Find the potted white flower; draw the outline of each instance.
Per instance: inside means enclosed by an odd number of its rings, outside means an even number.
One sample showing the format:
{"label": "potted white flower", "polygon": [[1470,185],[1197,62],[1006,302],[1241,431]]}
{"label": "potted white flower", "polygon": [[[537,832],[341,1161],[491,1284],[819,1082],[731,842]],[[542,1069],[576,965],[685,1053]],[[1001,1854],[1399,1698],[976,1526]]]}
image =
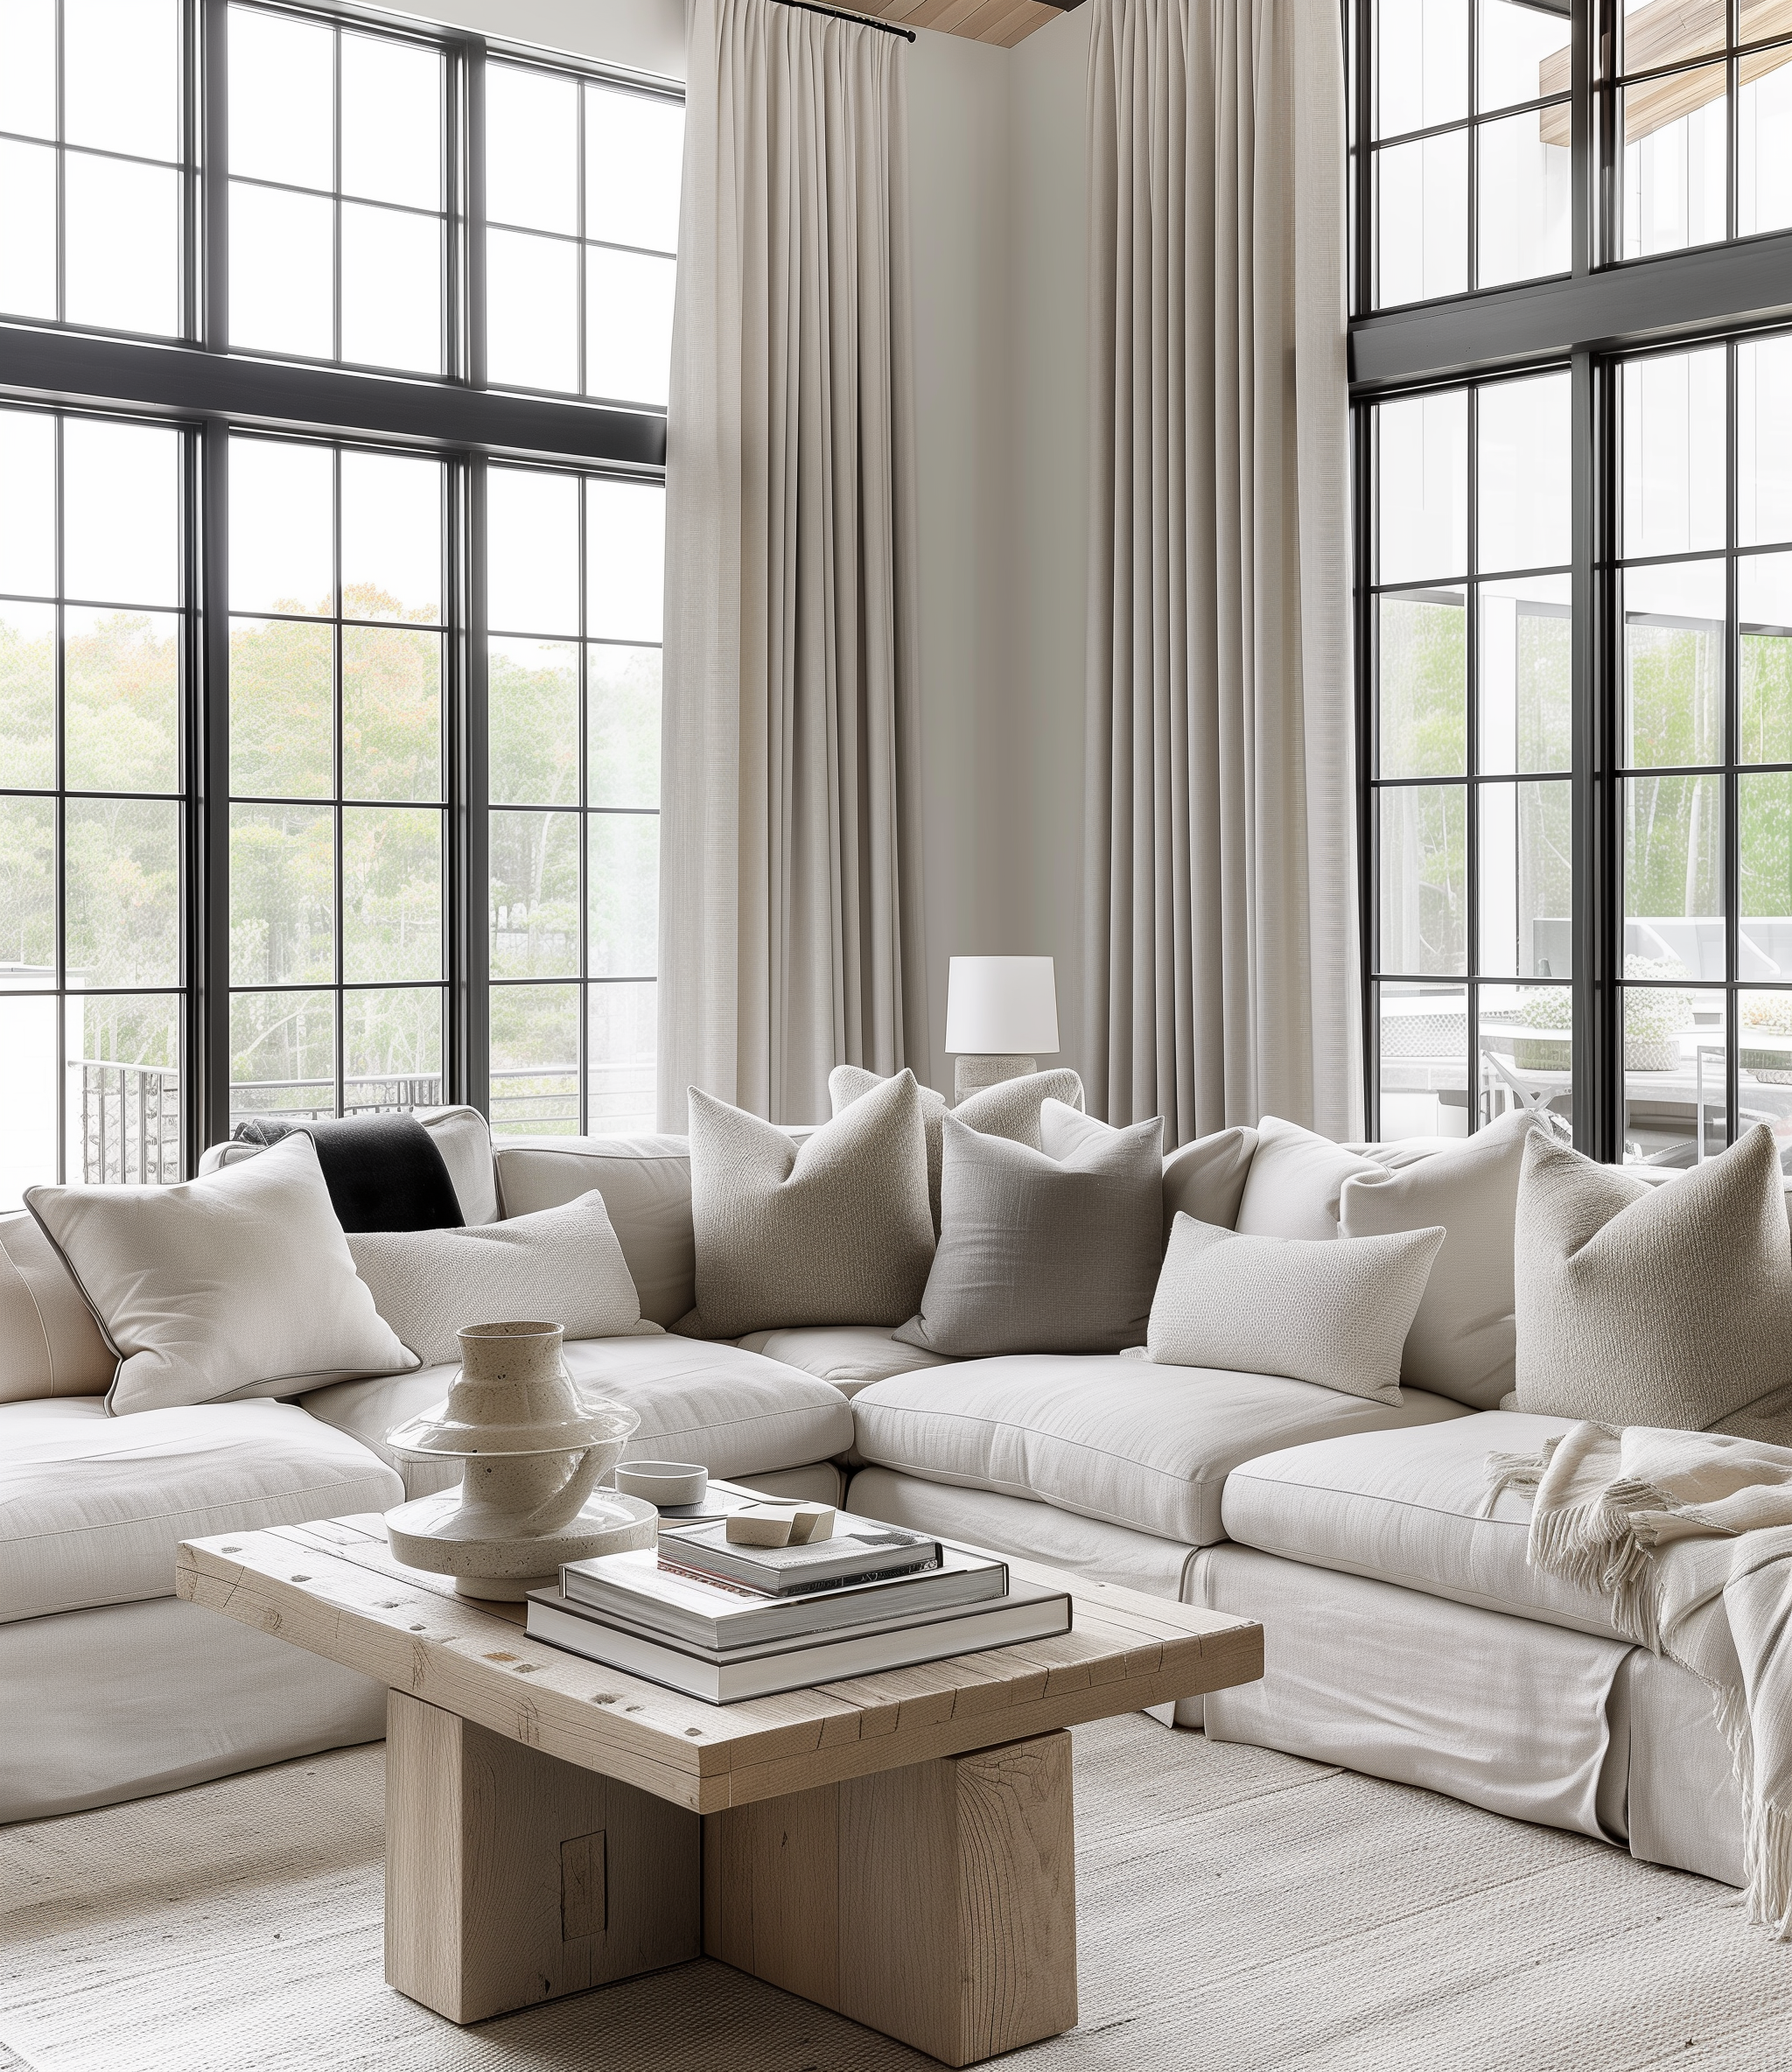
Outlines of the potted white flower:
{"label": "potted white flower", "polygon": [[[1679,1034],[1691,1015],[1692,996],[1682,988],[1656,987],[1643,992],[1626,988],[1624,1067],[1628,1072],[1665,1072],[1674,1069],[1680,1061]],[[1625,958],[1624,974],[1627,980],[1658,980],[1687,976],[1684,964],[1675,958],[1652,959],[1633,955]]]}
{"label": "potted white flower", "polygon": [[[1745,994],[1740,1010],[1741,1034],[1739,1064],[1762,1082],[1775,1084],[1792,1084],[1792,992]],[[1762,1041],[1759,1039],[1778,1039],[1782,1040]]]}

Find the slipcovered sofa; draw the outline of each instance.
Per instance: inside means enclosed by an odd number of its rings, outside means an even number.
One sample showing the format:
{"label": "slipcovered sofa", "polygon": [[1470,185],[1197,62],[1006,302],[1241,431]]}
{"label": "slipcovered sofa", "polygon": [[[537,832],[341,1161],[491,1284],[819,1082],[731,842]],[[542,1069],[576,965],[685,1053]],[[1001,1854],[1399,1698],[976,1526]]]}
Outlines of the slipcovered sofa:
{"label": "slipcovered sofa", "polygon": [[[1484,1495],[1485,1455],[1532,1450],[1567,1421],[1484,1410],[1410,1386],[1388,1404],[1278,1376],[1160,1367],[1136,1357],[1026,1354],[956,1362],[896,1342],[886,1330],[846,1327],[762,1331],[734,1346],[667,1335],[574,1342],[567,1363],[579,1382],[641,1413],[634,1455],[689,1458],[770,1492],[841,1500],[866,1514],[1263,1621],[1267,1669],[1262,1681],[1178,1706],[1179,1724],[1440,1790],[1500,1813],[1587,1833],[1652,1860],[1741,1882],[1741,1820],[1727,1754],[1700,1685],[1614,1633],[1601,1603],[1526,1566],[1527,1502]],[[336,1384],[290,1403],[255,1401],[108,1418],[101,1400],[110,1362],[30,1218],[0,1219],[0,1376],[32,1372],[17,1334],[32,1331],[42,1390],[0,1405],[0,1821],[122,1800],[382,1733],[384,1692],[348,1673],[173,1599],[173,1546],[184,1536],[384,1508],[452,1480],[454,1466],[397,1460],[382,1434],[445,1391],[446,1367]],[[602,1194],[648,1318],[669,1327],[693,1307],[695,1255],[683,1138],[500,1140],[468,1110],[428,1116],[470,1224]],[[1187,1205],[1182,1153],[1166,1163],[1166,1213]],[[1243,1130],[1229,1155],[1248,1166],[1255,1136]],[[220,1146],[206,1164],[250,1153]]]}

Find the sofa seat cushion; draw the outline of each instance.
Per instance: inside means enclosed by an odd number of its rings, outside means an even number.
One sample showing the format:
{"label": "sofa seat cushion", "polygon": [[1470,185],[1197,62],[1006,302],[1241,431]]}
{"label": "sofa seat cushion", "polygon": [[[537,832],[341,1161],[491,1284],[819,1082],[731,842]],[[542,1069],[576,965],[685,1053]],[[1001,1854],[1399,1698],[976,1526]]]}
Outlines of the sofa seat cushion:
{"label": "sofa seat cushion", "polygon": [[1222,1537],[1221,1493],[1229,1472],[1254,1455],[1311,1440],[1466,1418],[1464,1407],[1410,1390],[1396,1404],[1381,1404],[1280,1376],[1162,1366],[1125,1356],[1019,1354],[977,1361],[880,1382],[855,1396],[851,1408],[863,1460],[928,1480],[1032,1497],[1069,1511],[1199,1546]]}
{"label": "sofa seat cushion", "polygon": [[[737,1348],[668,1334],[578,1340],[564,1346],[566,1371],[583,1396],[617,1402],[638,1411],[641,1419],[624,1457],[698,1461],[718,1476],[746,1475],[825,1461],[850,1448],[853,1431],[850,1407],[836,1389],[808,1374]],[[425,1494],[458,1481],[458,1462],[400,1460],[385,1444],[385,1432],[445,1396],[456,1367],[442,1366],[331,1387],[307,1396],[304,1408],[400,1467],[413,1494]]]}
{"label": "sofa seat cushion", "polygon": [[152,1410],[115,1419],[97,1396],[0,1404],[0,1621],[173,1595],[176,1544],[187,1538],[385,1509],[402,1498],[401,1478],[350,1436],[309,1418],[300,1408],[264,1399]]}
{"label": "sofa seat cushion", "polygon": [[1382,1580],[1477,1607],[1518,1614],[1600,1637],[1618,1637],[1600,1596],[1526,1564],[1531,1499],[1505,1491],[1489,1506],[1483,1465],[1489,1452],[1535,1454],[1547,1439],[1571,1429],[1571,1420],[1495,1410],[1419,1428],[1343,1436],[1258,1455],[1237,1467],[1226,1483],[1222,1508],[1225,1533],[1234,1540],[1291,1560]]}
{"label": "sofa seat cushion", "polygon": [[888,1327],[862,1326],[794,1327],[755,1332],[737,1341],[744,1349],[772,1358],[830,1382],[849,1397],[872,1383],[902,1374],[953,1363],[950,1356],[899,1341]]}

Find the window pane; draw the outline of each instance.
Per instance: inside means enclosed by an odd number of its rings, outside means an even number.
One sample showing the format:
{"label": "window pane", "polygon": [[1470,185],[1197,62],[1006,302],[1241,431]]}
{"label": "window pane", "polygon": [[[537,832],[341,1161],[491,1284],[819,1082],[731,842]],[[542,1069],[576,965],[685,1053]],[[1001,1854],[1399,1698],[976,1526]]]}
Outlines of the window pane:
{"label": "window pane", "polygon": [[684,114],[682,103],[587,86],[585,138],[586,236],[609,242],[670,252],[676,249]]}
{"label": "window pane", "polygon": [[1792,225],[1792,51],[1783,46],[1740,61],[1738,106],[1738,234],[1745,237]]}
{"label": "window pane", "polygon": [[487,218],[491,221],[571,234],[578,231],[578,88],[571,79],[492,64],[486,72],[486,182]]}
{"label": "window pane", "polygon": [[342,357],[348,362],[434,374],[442,372],[442,228],[438,218],[346,201],[341,209],[342,269]]}
{"label": "window pane", "polygon": [[1725,579],[1721,561],[1634,568],[1625,571],[1626,762],[1635,766],[1714,764],[1723,757]]}
{"label": "window pane", "polygon": [[587,649],[587,803],[594,807],[656,808],[660,805],[661,710],[661,654],[658,649],[595,645]]}
{"label": "window pane", "polygon": [[348,1114],[440,1105],[444,1096],[443,1068],[443,995],[433,987],[346,991],[343,1001],[344,1110]]}
{"label": "window pane", "polygon": [[[228,24],[229,164],[232,174],[326,190],[332,184],[333,32],[325,25],[253,10],[232,8]],[[235,190],[230,198],[233,213],[242,204],[242,192]]]}
{"label": "window pane", "polygon": [[1461,575],[1466,571],[1466,395],[1460,389],[1381,404],[1375,411],[1376,452],[1377,580],[1385,584]]}
{"label": "window pane", "polygon": [[1634,74],[1723,48],[1726,38],[1726,0],[1674,0],[1666,7],[1658,0],[1626,0],[1622,29],[1621,68],[1627,74]]}
{"label": "window pane", "polygon": [[53,606],[0,602],[0,788],[48,788],[55,782],[55,612]]}
{"label": "window pane", "polygon": [[55,983],[56,951],[55,807],[52,800],[0,796],[0,990],[23,984]]}
{"label": "window pane", "polygon": [[1550,781],[1484,784],[1480,792],[1480,969],[1488,975],[1537,977],[1570,976],[1572,947],[1572,796],[1566,779]]}
{"label": "window pane", "polygon": [[490,993],[491,1124],[494,1134],[575,1134],[578,1126],[578,1030],[580,987],[567,985],[494,985]]}
{"label": "window pane", "polygon": [[1572,1121],[1572,1015],[1571,993],[1566,986],[1484,986],[1480,990],[1480,1081],[1484,1123],[1511,1110],[1526,1108],[1550,1110]]}
{"label": "window pane", "polygon": [[345,616],[440,622],[443,578],[442,515],[444,471],[437,461],[351,451],[341,454],[342,566]]}
{"label": "window pane", "polygon": [[[5,990],[10,976],[0,970],[0,1064],[8,1090],[8,1128],[0,1133],[0,1209],[13,1210],[22,1207],[24,1188],[52,1180],[57,1172],[57,1001],[52,998],[15,996]],[[4,889],[0,887],[0,966],[4,966]],[[0,802],[0,844],[5,841],[4,802]]]}
{"label": "window pane", "polygon": [[1726,975],[1724,934],[1722,780],[1717,776],[1635,776],[1625,780],[1625,956],[1653,959],[1659,969],[1632,975],[1651,977],[1684,974],[1719,981]]}
{"label": "window pane", "polygon": [[1466,615],[1463,592],[1453,590],[1381,595],[1378,612],[1379,774],[1385,777],[1463,774],[1466,766]]}
{"label": "window pane", "polygon": [[179,981],[179,807],[172,801],[69,800],[66,808],[65,881],[67,983],[71,987],[173,986]]}
{"label": "window pane", "polygon": [[489,378],[494,384],[570,392],[578,388],[578,248],[567,242],[514,232],[492,230],[487,236],[487,363]]}
{"label": "window pane", "polygon": [[1727,1020],[1723,993],[1658,985],[1627,985],[1624,991],[1625,1161],[1683,1168],[1723,1150],[1726,1134],[1726,1065]]}
{"label": "window pane", "polygon": [[66,163],[66,315],[70,321],[115,329],[170,335],[180,330],[180,176],[176,171],[69,152]]}
{"label": "window pane", "polygon": [[1479,563],[1488,571],[1566,564],[1570,552],[1571,514],[1570,376],[1565,373],[1486,385],[1480,392]]}
{"label": "window pane", "polygon": [[1623,253],[1626,257],[1642,256],[1722,239],[1726,235],[1727,122],[1724,66],[1715,66],[1652,80],[1624,93]]}
{"label": "window pane", "polygon": [[1738,416],[1738,543],[1748,545],[1792,540],[1792,336],[1782,335],[1760,341],[1743,341],[1737,346]]}
{"label": "window pane", "polygon": [[573,634],[579,631],[578,567],[578,483],[574,476],[493,467],[488,475],[488,618],[494,629],[514,633]]}
{"label": "window pane", "polygon": [[657,972],[658,814],[599,814],[587,816],[587,970],[592,976],[646,977]]}
{"label": "window pane", "polygon": [[500,803],[570,804],[577,801],[578,744],[577,648],[569,643],[494,639],[488,646],[488,797]]}
{"label": "window pane", "polygon": [[1482,110],[1518,104],[1570,89],[1572,48],[1568,18],[1513,0],[1480,0],[1478,71],[1479,105]]}
{"label": "window pane", "polygon": [[68,142],[136,156],[177,160],[180,154],[180,28],[177,0],[64,0],[65,136]]}
{"label": "window pane", "polygon": [[1773,773],[1743,775],[1738,779],[1739,891],[1739,979],[1760,979],[1792,972],[1792,774]]}
{"label": "window pane", "polygon": [[281,984],[332,980],[334,948],[334,816],[329,808],[234,805],[231,808],[230,866],[231,978],[234,984]]}
{"label": "window pane", "polygon": [[1792,1111],[1792,992],[1748,990],[1739,994],[1738,1036],[1741,1098],[1745,1110],[1766,1110],[1776,1118]]}
{"label": "window pane", "polygon": [[157,428],[70,417],[64,423],[64,574],[67,596],[118,604],[177,605],[180,600],[180,435]]}
{"label": "window pane", "polygon": [[[1739,612],[1740,622],[1740,760],[1744,762],[1792,761],[1792,555],[1746,556],[1738,567]],[[1788,961],[1784,969],[1792,974],[1792,944],[1788,944]]]}
{"label": "window pane", "polygon": [[1490,774],[1569,771],[1572,753],[1572,631],[1571,579],[1566,577],[1534,577],[1486,583],[1480,591],[1480,670],[1479,690],[1481,770]]}
{"label": "window pane", "polygon": [[444,796],[441,728],[441,635],[432,632],[350,626],[342,632],[342,779],[344,796],[359,799],[438,801]]}
{"label": "window pane", "polygon": [[1568,271],[1572,262],[1570,153],[1566,139],[1550,141],[1544,131],[1560,128],[1544,116],[1532,112],[1484,124],[1478,130],[1479,175],[1478,286],[1485,287]]}
{"label": "window pane", "polygon": [[657,986],[651,984],[598,984],[588,987],[588,1048],[589,1130],[593,1135],[652,1133],[655,1128]]}
{"label": "window pane", "polygon": [[51,139],[55,135],[55,49],[56,0],[0,0],[0,48],[6,52],[6,63],[0,69],[0,130]]}
{"label": "window pane", "polygon": [[1380,1135],[1385,1141],[1422,1136],[1467,1134],[1468,1104],[1466,992],[1462,987],[1402,985],[1384,983],[1378,986],[1380,1048]]}
{"label": "window pane", "polygon": [[328,447],[234,438],[231,440],[229,495],[231,605],[238,611],[327,613],[333,608],[333,459]]}
{"label": "window pane", "polygon": [[1462,130],[1382,150],[1376,153],[1376,303],[1382,308],[1460,293],[1467,289],[1467,131]]}
{"label": "window pane", "polygon": [[1623,551],[1638,556],[1694,551],[1724,545],[1726,525],[1726,354],[1718,349],[1628,361],[1622,371]]}
{"label": "window pane", "polygon": [[328,795],[332,788],[332,635],[329,626],[291,620],[238,620],[232,624],[230,661],[230,788],[233,794],[264,797],[311,797]]}
{"label": "window pane", "polygon": [[1469,15],[1466,0],[1377,0],[1376,44],[1377,60],[1376,136],[1391,136],[1455,120],[1467,113]]}
{"label": "window pane", "polygon": [[1381,969],[1410,976],[1458,975],[1466,970],[1467,920],[1466,794],[1463,787],[1403,786],[1381,792]]}
{"label": "window pane", "polygon": [[439,978],[442,975],[442,816],[438,809],[345,808],[342,817],[344,978],[349,983]]}
{"label": "window pane", "polygon": [[489,816],[490,898],[490,969],[494,978],[575,976],[578,969],[578,819],[573,813],[494,812]]}
{"label": "window pane", "polygon": [[67,1044],[67,1172],[71,1180],[90,1184],[162,1184],[180,1179],[180,1001],[176,994],[72,998],[65,1008]]}
{"label": "window pane", "polygon": [[327,199],[231,183],[229,232],[229,324],[231,346],[326,359],[333,352],[332,205]]}
{"label": "window pane", "polygon": [[65,783],[72,788],[172,793],[179,785],[180,621],[175,614],[125,613],[68,607],[65,619]]}
{"label": "window pane", "polygon": [[315,1118],[335,1114],[335,1002],[330,992],[234,993],[231,999],[231,1117],[275,1112]]}
{"label": "window pane", "polygon": [[587,304],[587,365],[585,386],[588,394],[614,400],[664,406],[668,399],[676,267],[673,260],[591,247],[586,253]]}
{"label": "window pane", "polygon": [[341,182],[344,193],[433,210],[442,206],[443,158],[441,128],[443,60],[438,52],[416,46],[347,32],[341,38]]}
{"label": "window pane", "polygon": [[56,318],[55,153],[52,148],[0,138],[0,309],[11,315]]}
{"label": "window pane", "polygon": [[53,594],[55,545],[54,457],[55,421],[49,414],[0,410],[0,592],[44,596]]}
{"label": "window pane", "polygon": [[597,638],[656,642],[661,639],[663,606],[664,489],[659,485],[592,480],[586,482],[586,632]]}

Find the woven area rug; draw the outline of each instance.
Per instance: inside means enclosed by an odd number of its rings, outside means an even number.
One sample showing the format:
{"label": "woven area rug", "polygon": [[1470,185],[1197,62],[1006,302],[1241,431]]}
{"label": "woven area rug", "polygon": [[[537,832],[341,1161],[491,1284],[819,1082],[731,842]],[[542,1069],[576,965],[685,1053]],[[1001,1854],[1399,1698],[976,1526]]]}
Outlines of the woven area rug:
{"label": "woven area rug", "polygon": [[[1665,2065],[1763,2069],[1792,2061],[1792,1950],[1749,1929],[1726,1887],[1648,1866],[1586,1839],[1508,1822],[1426,1793],[1163,1728],[1136,1715],[1075,1730],[1082,2026],[1004,2062],[1029,2072],[1316,2072],[1324,2069],[1620,2072]],[[386,1989],[381,1977],[382,1749],[371,1746],[312,1759],[145,1802],[0,1830],[0,2072],[926,2072],[934,2061],[712,1962],[696,1963],[461,2031]]]}

